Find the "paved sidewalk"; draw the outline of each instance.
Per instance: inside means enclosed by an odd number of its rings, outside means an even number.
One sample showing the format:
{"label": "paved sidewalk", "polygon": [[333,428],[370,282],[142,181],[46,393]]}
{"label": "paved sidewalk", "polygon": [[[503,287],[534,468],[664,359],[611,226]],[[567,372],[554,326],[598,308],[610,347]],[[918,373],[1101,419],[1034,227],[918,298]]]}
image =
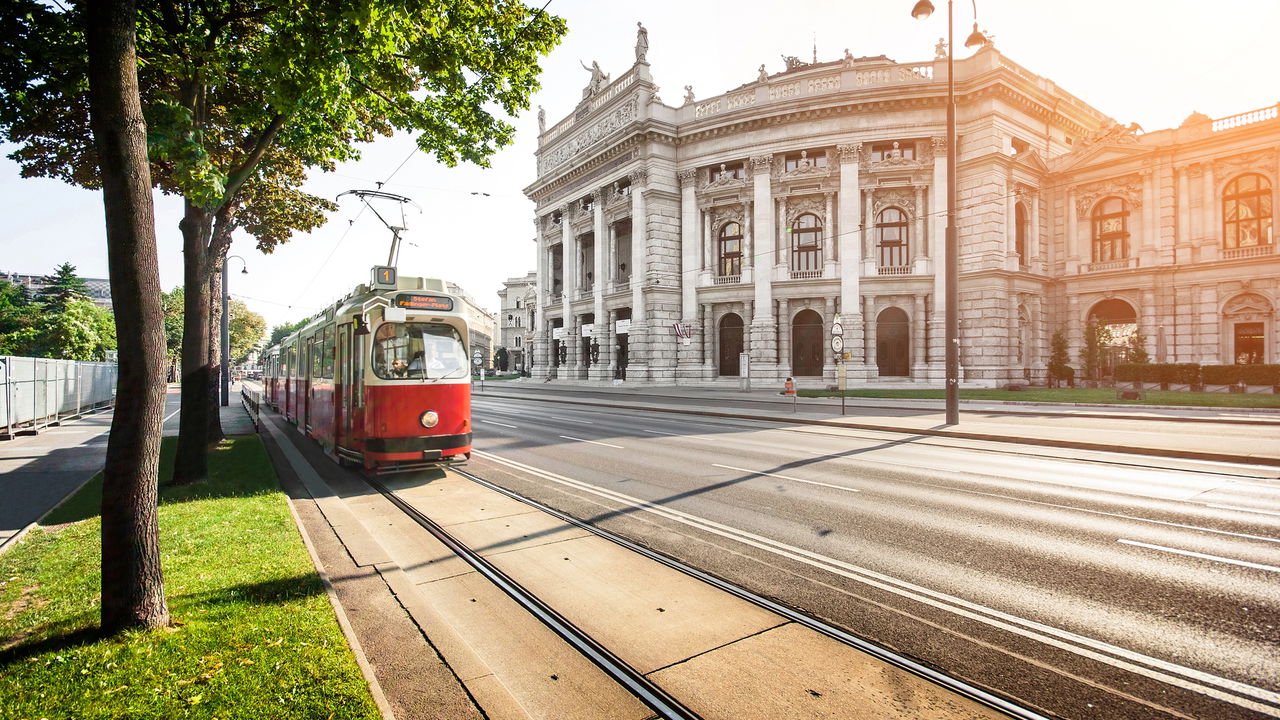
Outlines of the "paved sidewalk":
{"label": "paved sidewalk", "polygon": [[973,441],[1007,441],[1088,451],[1140,453],[1176,458],[1280,465],[1280,414],[1264,411],[1205,408],[1118,407],[1035,404],[1030,406],[982,402],[961,402],[959,425],[946,426],[942,401],[909,401],[856,398],[847,403],[847,415],[841,416],[840,398],[799,398],[794,402],[773,392],[740,393],[717,388],[642,388],[588,387],[551,383],[488,383],[484,391],[473,387],[476,398],[516,398],[611,407],[644,409],[741,419],[761,419],[854,429],[908,432]]}

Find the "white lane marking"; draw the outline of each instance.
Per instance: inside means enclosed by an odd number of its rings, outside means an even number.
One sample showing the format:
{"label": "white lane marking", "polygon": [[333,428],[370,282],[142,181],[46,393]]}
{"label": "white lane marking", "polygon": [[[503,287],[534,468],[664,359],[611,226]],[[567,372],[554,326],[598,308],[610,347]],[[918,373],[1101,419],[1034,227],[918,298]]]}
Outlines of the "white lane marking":
{"label": "white lane marking", "polygon": [[0,452],[13,452],[36,451],[46,451],[56,449],[49,446],[21,446],[17,447],[0,447]]}
{"label": "white lane marking", "polygon": [[1208,507],[1238,511],[1259,514],[1273,516],[1280,516],[1280,512],[1269,511],[1222,504],[1203,503]]}
{"label": "white lane marking", "polygon": [[172,413],[163,418],[162,423],[167,421],[176,415],[180,412],[180,408],[179,410],[176,410]]}
{"label": "white lane marking", "polygon": [[679,433],[675,433],[659,431],[643,429],[640,431],[652,434],[679,437],[684,437],[684,435]]}
{"label": "white lane marking", "polygon": [[514,429],[518,429],[518,426],[499,422],[490,420],[478,420],[482,423],[501,426]]}
{"label": "white lane marking", "polygon": [[573,440],[579,442],[585,442],[609,447],[619,449],[626,449],[621,446],[608,443],[590,440],[568,436],[560,435],[561,438]]}
{"label": "white lane marking", "polygon": [[548,415],[544,417],[551,419],[560,420],[560,421],[572,423],[594,425],[595,423],[591,421],[571,419],[557,416],[552,416]]}
{"label": "white lane marking", "polygon": [[712,463],[712,466],[715,467],[758,475],[774,477],[794,482],[802,483],[851,492],[861,492],[861,490],[822,482],[798,478],[769,472],[754,470]]}
{"label": "white lane marking", "polygon": [[94,431],[82,430],[60,430],[55,430],[45,431],[45,434],[56,435],[85,434],[89,434]]}
{"label": "white lane marking", "polygon": [[1186,556],[1268,571],[1275,572],[1280,572],[1280,567],[1273,566],[1196,552],[1120,538],[1116,540],[1119,543],[1141,547]]}
{"label": "white lane marking", "polygon": [[1273,714],[1280,700],[1278,693],[1153,657],[1108,643],[990,608],[842,561],[696,516],[572,479],[482,451],[474,451],[477,455],[567,486],[639,508],[648,512],[890,592],[1102,663],[1266,714]]}
{"label": "white lane marking", "polygon": [[520,411],[511,410],[503,408],[500,408],[478,405],[477,408],[487,412],[493,412],[502,414],[523,415],[524,413]]}

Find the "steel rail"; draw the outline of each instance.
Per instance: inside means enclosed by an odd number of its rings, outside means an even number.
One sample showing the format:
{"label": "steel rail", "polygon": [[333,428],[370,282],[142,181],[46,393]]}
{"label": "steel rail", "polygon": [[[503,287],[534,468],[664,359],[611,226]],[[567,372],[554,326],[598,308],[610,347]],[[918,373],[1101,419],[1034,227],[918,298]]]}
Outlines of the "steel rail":
{"label": "steel rail", "polygon": [[[378,478],[360,475],[365,481],[472,567],[646,705],[667,720],[702,720],[700,716],[680,702],[517,582],[452,536],[439,525],[384,485]],[[473,475],[462,473],[471,479],[476,480]]]}
{"label": "steel rail", "polygon": [[846,631],[740,587],[668,556],[649,549],[612,533],[581,521],[549,506],[503,487],[456,467],[451,470],[483,486],[549,514],[559,519],[708,584],[868,654],[880,660],[974,701],[981,705],[1020,720],[1051,720],[1046,716],[1038,713],[902,655],[853,635]]}

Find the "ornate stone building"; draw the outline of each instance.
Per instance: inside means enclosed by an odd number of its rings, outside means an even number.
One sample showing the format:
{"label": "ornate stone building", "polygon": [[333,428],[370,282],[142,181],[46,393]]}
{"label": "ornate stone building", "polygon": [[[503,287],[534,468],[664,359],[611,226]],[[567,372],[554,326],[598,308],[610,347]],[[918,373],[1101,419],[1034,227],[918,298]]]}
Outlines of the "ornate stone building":
{"label": "ornate stone building", "polygon": [[497,346],[506,349],[508,356],[508,370],[518,372],[529,370],[529,360],[526,353],[526,344],[529,340],[533,324],[533,317],[536,304],[536,290],[537,280],[536,273],[531,272],[524,276],[509,278],[503,282],[503,289],[497,292],[500,302],[498,316],[498,335]]}
{"label": "ornate stone building", "polygon": [[[809,384],[832,384],[842,358],[852,383],[903,382],[939,383],[943,377],[943,240],[946,218],[945,59],[900,64],[882,56],[806,64],[792,58],[785,73],[766,75],[718,96],[673,107],[662,103],[641,52],[635,65],[615,80],[596,72],[573,114],[540,132],[537,179],[525,192],[537,205],[537,301],[531,334],[533,373],[562,379],[694,384],[738,379],[741,353],[749,358],[751,378],[770,382],[789,375]],[[1280,122],[1274,107],[1215,121],[1195,114],[1177,129],[1146,133],[1120,124],[989,47],[956,62],[960,339],[963,380],[970,385],[1044,380],[1052,332],[1065,329],[1074,363],[1090,317],[1111,326],[1117,340],[1136,335],[1156,362],[1280,362],[1275,322],[1280,280],[1272,221],[1280,170]],[[827,341],[837,313],[843,324],[844,358],[835,357]]]}

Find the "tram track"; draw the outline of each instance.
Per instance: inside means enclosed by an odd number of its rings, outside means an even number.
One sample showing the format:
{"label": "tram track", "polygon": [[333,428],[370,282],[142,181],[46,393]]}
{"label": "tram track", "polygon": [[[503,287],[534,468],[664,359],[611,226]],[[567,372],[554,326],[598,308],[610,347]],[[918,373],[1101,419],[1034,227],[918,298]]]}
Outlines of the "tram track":
{"label": "tram track", "polygon": [[[1003,716],[1027,720],[1050,720],[1046,716],[1026,708],[902,655],[853,635],[849,632],[602,529],[598,528],[458,467],[450,467],[450,471],[480,486],[646,558],[793,623],[933,684]],[[456,555],[608,676],[661,717],[676,720],[702,718],[700,714],[645,675],[475,550],[469,547],[376,477],[362,477],[367,484]]]}

